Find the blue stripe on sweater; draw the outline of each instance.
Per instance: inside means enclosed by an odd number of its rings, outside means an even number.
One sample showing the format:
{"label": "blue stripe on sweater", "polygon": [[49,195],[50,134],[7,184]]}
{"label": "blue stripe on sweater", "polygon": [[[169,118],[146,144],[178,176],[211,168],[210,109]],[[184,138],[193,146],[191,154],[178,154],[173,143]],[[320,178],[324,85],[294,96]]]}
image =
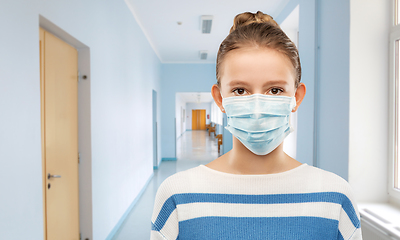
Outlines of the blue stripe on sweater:
{"label": "blue stripe on sweater", "polygon": [[302,240],[335,240],[339,239],[338,225],[338,221],[329,219],[313,217],[288,217],[256,218],[222,217],[203,217],[179,222],[179,235],[177,239],[181,240],[214,239],[226,239],[233,240],[238,239],[242,240],[253,239],[293,240],[297,239]]}
{"label": "blue stripe on sweater", "polygon": [[275,204],[294,203],[317,202],[327,202],[341,204],[343,208],[356,228],[360,227],[360,222],[357,216],[351,201],[344,194],[336,192],[318,192],[316,193],[288,194],[255,195],[229,194],[194,193],[190,193],[176,194],[167,199],[162,208],[154,224],[154,230],[158,231],[162,229],[169,216],[175,209],[177,205],[182,204],[201,202],[224,203],[249,204]]}
{"label": "blue stripe on sweater", "polygon": [[338,237],[337,239],[340,240],[344,240],[344,238],[340,232],[339,230]]}

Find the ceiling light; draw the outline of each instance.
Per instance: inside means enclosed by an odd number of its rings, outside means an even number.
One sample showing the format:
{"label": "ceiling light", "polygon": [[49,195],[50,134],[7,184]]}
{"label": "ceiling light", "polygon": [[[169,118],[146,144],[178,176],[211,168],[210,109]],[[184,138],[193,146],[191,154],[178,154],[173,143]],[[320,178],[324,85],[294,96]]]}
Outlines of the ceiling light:
{"label": "ceiling light", "polygon": [[211,31],[213,16],[211,15],[202,15],[201,18],[201,30],[203,34],[209,34]]}
{"label": "ceiling light", "polygon": [[199,55],[201,60],[206,60],[208,55],[208,52],[205,50],[201,50],[203,51],[199,51]]}

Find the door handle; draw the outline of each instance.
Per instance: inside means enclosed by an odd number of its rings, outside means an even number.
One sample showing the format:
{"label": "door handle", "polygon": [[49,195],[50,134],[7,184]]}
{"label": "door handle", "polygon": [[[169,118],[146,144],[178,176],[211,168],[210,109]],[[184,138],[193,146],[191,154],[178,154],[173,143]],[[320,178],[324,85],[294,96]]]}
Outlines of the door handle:
{"label": "door handle", "polygon": [[47,177],[48,179],[53,178],[61,178],[61,175],[52,175],[49,173]]}

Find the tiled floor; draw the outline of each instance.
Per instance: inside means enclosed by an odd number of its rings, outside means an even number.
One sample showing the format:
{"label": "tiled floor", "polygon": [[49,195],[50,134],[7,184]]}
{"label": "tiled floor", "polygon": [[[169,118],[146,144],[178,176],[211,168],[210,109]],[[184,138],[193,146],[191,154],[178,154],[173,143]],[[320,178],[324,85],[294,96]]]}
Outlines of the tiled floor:
{"label": "tiled floor", "polygon": [[187,160],[194,161],[192,160],[207,161],[212,161],[218,157],[217,146],[217,140],[214,136],[212,132],[210,137],[207,131],[196,130],[198,131],[186,131],[177,141],[177,160]]}
{"label": "tiled floor", "polygon": [[218,157],[217,148],[217,140],[212,134],[210,138],[207,131],[186,131],[177,141],[177,161],[163,161],[160,166],[159,169],[154,171],[154,175],[141,197],[130,213],[113,239],[116,240],[148,240],[150,237],[151,224],[150,224],[155,195],[159,186],[166,178],[175,173],[184,170],[197,166],[201,164],[206,164]]}

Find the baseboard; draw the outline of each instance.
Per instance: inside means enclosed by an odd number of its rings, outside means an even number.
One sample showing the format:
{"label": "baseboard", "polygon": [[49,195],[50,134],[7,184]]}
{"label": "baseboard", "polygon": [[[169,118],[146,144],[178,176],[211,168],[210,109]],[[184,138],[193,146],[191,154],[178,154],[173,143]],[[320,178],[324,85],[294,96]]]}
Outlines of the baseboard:
{"label": "baseboard", "polygon": [[162,158],[162,161],[177,161],[177,158]]}
{"label": "baseboard", "polygon": [[178,140],[186,131],[186,130],[180,134],[176,139]]}
{"label": "baseboard", "polygon": [[140,198],[148,186],[148,185],[153,177],[155,175],[152,173],[147,181],[140,192],[139,193],[128,208],[122,216],[118,222],[109,234],[106,239],[107,240],[112,240],[116,234],[117,233],[129,214]]}

